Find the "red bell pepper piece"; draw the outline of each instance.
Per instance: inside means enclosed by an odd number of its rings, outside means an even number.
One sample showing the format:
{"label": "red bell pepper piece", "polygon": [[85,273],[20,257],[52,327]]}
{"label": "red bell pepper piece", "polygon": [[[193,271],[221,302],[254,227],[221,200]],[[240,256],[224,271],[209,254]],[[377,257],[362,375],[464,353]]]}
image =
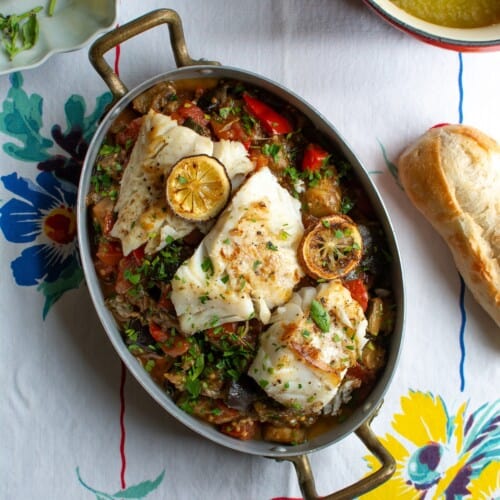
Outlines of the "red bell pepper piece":
{"label": "red bell pepper piece", "polygon": [[119,262],[123,257],[123,255],[120,242],[102,240],[99,244],[96,255],[101,262],[110,266],[118,266]]}
{"label": "red bell pepper piece", "polygon": [[132,251],[132,255],[137,265],[141,265],[144,259],[145,255],[145,245],[142,246]]}
{"label": "red bell pepper piece", "polygon": [[258,119],[266,132],[279,135],[289,133],[293,131],[293,128],[289,121],[269,106],[261,101],[251,96],[247,93],[243,93],[243,97],[244,101],[250,113]]}
{"label": "red bell pepper piece", "polygon": [[364,312],[367,310],[368,304],[368,294],[367,289],[365,285],[361,279],[355,279],[353,280],[347,281],[343,283],[346,288],[350,291],[352,298],[358,302],[361,306]]}
{"label": "red bell pepper piece", "polygon": [[302,170],[310,172],[318,172],[324,164],[326,160],[329,156],[329,153],[322,148],[316,144],[310,143],[305,147],[302,163]]}
{"label": "red bell pepper piece", "polygon": [[167,354],[172,357],[180,356],[184,354],[189,350],[190,344],[188,340],[173,330],[167,331],[162,330],[158,325],[153,322],[149,322],[149,330],[151,335],[155,341],[161,344],[161,349]]}

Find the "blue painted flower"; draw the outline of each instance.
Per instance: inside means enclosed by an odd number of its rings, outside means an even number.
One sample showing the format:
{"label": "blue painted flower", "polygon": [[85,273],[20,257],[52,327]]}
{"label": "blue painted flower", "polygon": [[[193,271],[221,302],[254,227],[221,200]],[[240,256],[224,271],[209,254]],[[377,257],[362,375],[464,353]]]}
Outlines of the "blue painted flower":
{"label": "blue painted flower", "polygon": [[0,111],[0,131],[12,138],[16,142],[6,142],[1,146],[6,154],[18,161],[35,163],[39,173],[34,181],[27,177],[22,177],[14,173],[0,178],[6,189],[16,195],[0,207],[0,228],[8,241],[17,244],[29,244],[10,265],[16,282],[19,286],[35,286],[45,297],[43,312],[44,319],[52,306],[66,291],[79,287],[83,277],[76,245],[76,219],[74,209],[76,201],[76,190],[85,154],[92,136],[96,130],[99,118],[111,100],[109,92],[97,98],[95,108],[87,117],[85,100],[79,95],[70,96],[64,106],[66,121],[65,129],[58,124],[51,126],[51,138],[43,136],[43,98],[37,94],[28,95],[23,88],[23,79],[21,73],[15,73],[10,76],[11,87]]}
{"label": "blue painted flower", "polygon": [[65,291],[78,287],[82,280],[82,274],[76,244],[76,220],[74,209],[76,198],[76,188],[71,183],[60,181],[51,173],[43,172],[37,176],[35,183],[14,173],[0,178],[5,188],[17,195],[0,208],[0,227],[7,240],[14,243],[36,243],[23,250],[18,258],[11,262],[11,266],[16,283],[21,286],[36,286],[45,294],[44,318],[52,305]]}

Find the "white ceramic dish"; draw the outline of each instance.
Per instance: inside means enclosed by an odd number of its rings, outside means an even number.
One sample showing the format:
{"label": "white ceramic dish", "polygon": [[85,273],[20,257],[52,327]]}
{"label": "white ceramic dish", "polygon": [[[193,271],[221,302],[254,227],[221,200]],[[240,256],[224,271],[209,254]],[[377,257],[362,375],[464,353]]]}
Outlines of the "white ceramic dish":
{"label": "white ceramic dish", "polygon": [[0,46],[0,75],[24,69],[32,68],[41,64],[53,54],[82,48],[96,35],[112,28],[116,22],[117,12],[117,0],[57,0],[53,16],[49,17],[47,11],[49,0],[0,0],[0,11],[3,15],[23,13],[41,5],[44,9],[38,13],[38,17],[40,28],[39,39],[32,49],[18,53],[11,62],[6,52]]}
{"label": "white ceramic dish", "polygon": [[420,40],[435,46],[447,49],[464,52],[478,52],[500,50],[500,23],[489,26],[477,28],[464,29],[447,27],[434,24],[424,21],[410,14],[396,6],[391,0],[364,0],[364,2],[386,21],[390,24],[404,32]]}

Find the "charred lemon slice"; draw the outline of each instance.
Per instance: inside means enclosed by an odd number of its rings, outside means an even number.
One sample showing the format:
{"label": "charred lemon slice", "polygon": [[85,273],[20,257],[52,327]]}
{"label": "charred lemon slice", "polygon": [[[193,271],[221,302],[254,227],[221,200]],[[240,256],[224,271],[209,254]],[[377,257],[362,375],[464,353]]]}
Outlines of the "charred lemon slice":
{"label": "charred lemon slice", "polygon": [[230,196],[231,186],[225,167],[216,158],[205,155],[196,155],[184,158],[173,166],[166,182],[166,196],[168,204],[177,215],[191,221],[206,221],[217,216],[225,206]]}
{"label": "charred lemon slice", "polygon": [[359,264],[362,254],[362,239],[356,225],[349,217],[342,215],[332,215],[321,219],[308,231],[303,236],[299,249],[299,256],[307,274],[316,279],[325,279],[329,280],[345,276]]}

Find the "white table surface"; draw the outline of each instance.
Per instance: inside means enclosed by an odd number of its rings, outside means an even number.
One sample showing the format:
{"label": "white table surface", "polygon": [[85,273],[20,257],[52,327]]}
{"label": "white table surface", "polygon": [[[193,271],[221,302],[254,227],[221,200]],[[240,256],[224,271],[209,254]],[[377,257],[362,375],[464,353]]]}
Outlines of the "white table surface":
{"label": "white table surface", "polygon": [[[447,247],[407,199],[388,168],[402,149],[435,123],[464,121],[500,140],[500,53],[462,54],[425,45],[383,23],[358,0],[210,0],[120,0],[118,22],[122,24],[154,8],[169,7],[181,14],[190,55],[255,72],[282,84],[304,98],[332,122],[363,163],[380,192],[396,230],[404,266],[407,298],[405,340],[398,369],[373,428],[395,454],[399,470],[387,485],[362,498],[420,498],[448,498],[452,490],[462,498],[500,498],[500,398],[500,331],[467,291],[461,301],[461,283]],[[35,277],[34,262],[48,262],[49,254],[28,255],[37,249],[57,251],[38,225],[48,213],[39,209],[50,188],[41,194],[41,181],[52,178],[52,197],[68,208],[74,201],[74,185],[60,184],[50,172],[40,178],[39,162],[48,158],[54,166],[57,154],[68,160],[70,154],[54,142],[54,125],[67,132],[67,115],[76,120],[78,106],[84,105],[87,118],[107,89],[88,61],[87,48],[54,56],[38,68],[0,77],[0,297],[0,374],[2,382],[0,405],[0,498],[7,500],[121,498],[182,499],[267,499],[301,497],[292,465],[247,455],[218,446],[185,428],[162,410],[123,367],[97,319],[85,285],[74,266],[61,267],[54,259]],[[354,435],[310,456],[320,493],[326,494],[344,486],[369,472],[365,450]],[[121,46],[120,73],[130,89],[150,77],[175,67],[164,28],[159,28]],[[431,472],[436,483],[418,491],[418,481],[411,482],[410,457],[425,446],[440,448],[440,461]],[[53,142],[29,146],[23,153],[8,145],[24,145],[26,132]],[[22,112],[11,124],[7,116],[13,101]],[[28,219],[34,222],[29,231],[21,224]],[[22,122],[20,135],[13,136],[14,127]],[[74,240],[64,247],[74,253]],[[483,444],[470,444],[480,437]]]}

